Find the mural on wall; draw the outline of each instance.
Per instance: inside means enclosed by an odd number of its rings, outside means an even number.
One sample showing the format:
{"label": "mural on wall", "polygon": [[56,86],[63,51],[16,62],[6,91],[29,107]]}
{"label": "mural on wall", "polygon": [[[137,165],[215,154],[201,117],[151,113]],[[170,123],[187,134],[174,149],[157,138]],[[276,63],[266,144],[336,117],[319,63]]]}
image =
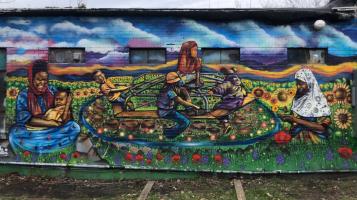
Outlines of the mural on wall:
{"label": "mural on wall", "polygon": [[[257,172],[282,170],[286,171],[357,170],[357,139],[353,137],[352,120],[351,72],[357,68],[357,40],[354,26],[355,20],[328,25],[320,31],[315,31],[305,22],[295,24],[275,26],[253,21],[217,22],[186,20],[173,18],[144,21],[140,18],[59,18],[10,18],[0,23],[0,46],[8,46],[6,114],[9,130],[7,142],[1,143],[8,148],[9,156],[0,158],[1,162],[61,163],[65,165],[89,165],[99,161],[114,166],[123,166],[128,168]],[[287,47],[328,47],[328,64],[287,64]],[[163,47],[167,49],[166,62],[161,64],[129,64],[129,51],[130,47]],[[203,61],[201,48],[240,47],[240,64],[207,64]],[[85,63],[48,63],[48,47],[85,47]]]}

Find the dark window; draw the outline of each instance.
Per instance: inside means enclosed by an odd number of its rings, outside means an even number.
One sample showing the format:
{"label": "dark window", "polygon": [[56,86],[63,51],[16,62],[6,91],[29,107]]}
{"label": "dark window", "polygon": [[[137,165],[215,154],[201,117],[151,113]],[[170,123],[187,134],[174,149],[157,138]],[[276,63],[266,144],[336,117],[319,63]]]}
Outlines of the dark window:
{"label": "dark window", "polygon": [[83,48],[50,48],[49,51],[49,62],[52,63],[84,63],[85,61],[84,57],[85,53],[85,49]]}
{"label": "dark window", "polygon": [[240,49],[238,48],[203,48],[202,50],[203,54],[202,56],[203,60],[203,63],[210,64],[234,64],[239,63],[240,57]]}
{"label": "dark window", "polygon": [[288,48],[288,62],[291,64],[320,64],[318,63],[324,64],[326,60],[327,52],[327,48]]}
{"label": "dark window", "polygon": [[131,48],[129,51],[130,59],[130,63],[133,64],[159,64],[166,63],[166,49],[164,48]]}
{"label": "dark window", "polygon": [[6,129],[5,124],[5,109],[4,102],[6,94],[6,84],[4,78],[5,80],[6,73],[7,53],[5,48],[0,48],[0,139],[4,139],[6,138],[5,133]]}
{"label": "dark window", "polygon": [[6,49],[4,48],[0,48],[0,71],[6,71]]}

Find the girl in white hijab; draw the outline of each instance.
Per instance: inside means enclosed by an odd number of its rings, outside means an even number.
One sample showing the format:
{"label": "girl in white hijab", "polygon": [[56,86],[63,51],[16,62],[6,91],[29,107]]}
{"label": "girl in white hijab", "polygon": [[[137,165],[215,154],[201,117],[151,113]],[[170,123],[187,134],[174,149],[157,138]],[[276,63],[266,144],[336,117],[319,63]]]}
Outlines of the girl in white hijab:
{"label": "girl in white hijab", "polygon": [[290,132],[293,137],[298,135],[300,139],[310,140],[314,143],[319,143],[321,138],[325,138],[329,136],[328,130],[328,126],[332,123],[329,117],[331,114],[330,107],[328,106],[327,101],[325,97],[321,91],[317,81],[315,77],[310,69],[305,68],[296,72],[295,77],[296,82],[297,86],[297,92],[295,96],[291,110],[293,111],[293,115],[287,115],[281,116],[282,120],[287,121],[293,123]]}

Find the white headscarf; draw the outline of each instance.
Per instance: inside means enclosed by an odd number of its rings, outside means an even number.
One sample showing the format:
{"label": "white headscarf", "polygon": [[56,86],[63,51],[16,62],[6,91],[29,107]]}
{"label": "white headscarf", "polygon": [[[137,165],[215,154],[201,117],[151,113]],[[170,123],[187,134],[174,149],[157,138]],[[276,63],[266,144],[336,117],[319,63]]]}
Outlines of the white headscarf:
{"label": "white headscarf", "polygon": [[298,71],[297,71],[295,75],[295,79],[297,79],[307,83],[309,90],[309,92],[303,96],[297,99],[295,98],[293,102],[292,108],[292,112],[293,111],[299,115],[305,117],[320,117],[327,116],[331,115],[330,107],[328,106],[327,101],[325,97],[321,91],[317,81],[315,77],[310,69],[302,69]]}

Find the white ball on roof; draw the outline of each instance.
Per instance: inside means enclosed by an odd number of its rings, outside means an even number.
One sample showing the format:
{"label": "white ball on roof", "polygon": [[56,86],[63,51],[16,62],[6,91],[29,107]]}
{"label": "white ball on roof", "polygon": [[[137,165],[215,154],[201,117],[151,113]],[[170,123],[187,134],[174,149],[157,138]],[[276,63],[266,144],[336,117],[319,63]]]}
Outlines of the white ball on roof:
{"label": "white ball on roof", "polygon": [[324,28],[326,26],[326,22],[323,20],[316,20],[314,23],[314,27],[316,30],[320,30]]}

